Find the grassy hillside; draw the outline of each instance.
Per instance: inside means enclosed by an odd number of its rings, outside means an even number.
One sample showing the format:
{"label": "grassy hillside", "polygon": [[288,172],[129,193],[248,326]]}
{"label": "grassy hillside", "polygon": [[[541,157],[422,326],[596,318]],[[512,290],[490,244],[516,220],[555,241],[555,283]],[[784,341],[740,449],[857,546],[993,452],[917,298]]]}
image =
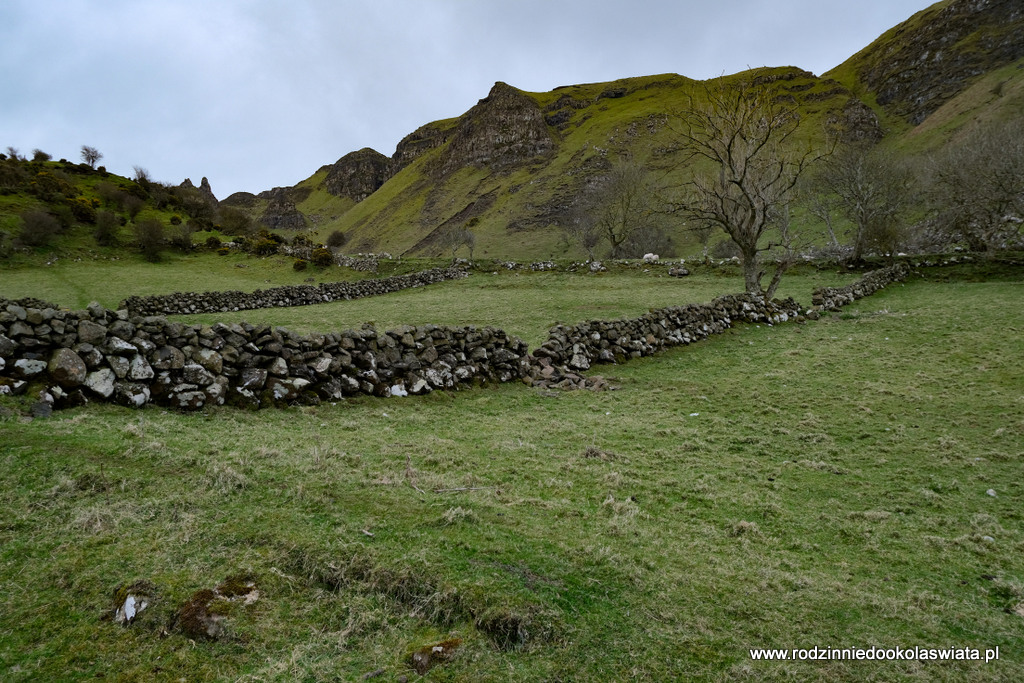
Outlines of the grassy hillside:
{"label": "grassy hillside", "polygon": [[[359,204],[330,196],[324,182],[327,166],[297,186],[313,237],[323,240],[334,229],[349,235],[351,251],[386,251],[394,254],[438,256],[446,252],[441,237],[445,229],[470,227],[476,238],[475,255],[521,259],[585,256],[581,248],[564,239],[559,227],[570,222],[572,209],[586,187],[602,177],[614,161],[627,158],[645,167],[667,197],[689,177],[692,170],[679,166],[671,117],[693,97],[700,101],[702,84],[672,73],[600,83],[564,86],[545,93],[527,93],[501,84],[463,117],[426,124],[396,151],[396,174]],[[727,77],[723,80],[793,77],[775,82],[780,97],[795,103],[803,120],[804,142],[822,146],[825,130],[852,113],[885,134],[885,145],[907,159],[941,148],[968,123],[981,125],[1020,114],[1024,25],[1012,2],[971,3],[966,0],[943,0],[909,18],[820,79],[792,67],[757,69]],[[487,101],[510,89],[523,98],[523,107],[544,116],[542,136],[550,138],[551,149],[513,164],[493,164],[469,157],[460,165],[451,160],[467,147],[465,135],[480,135],[469,148],[492,146],[497,157],[508,142],[523,134],[522,118],[487,109]],[[662,221],[681,256],[696,253],[696,239],[668,215]],[[794,227],[815,242],[823,242],[824,227],[797,210]],[[867,121],[858,108],[868,106],[878,123]],[[258,203],[254,216],[266,206]]]}
{"label": "grassy hillside", "polygon": [[[746,679],[751,680],[1017,680],[1024,676],[1024,600],[1022,500],[1021,336],[992,331],[1023,328],[1019,273],[1003,279],[939,283],[917,278],[808,325],[746,326],[696,345],[608,370],[621,390],[547,395],[518,384],[410,399],[358,399],[310,408],[248,412],[218,408],[198,415],[92,405],[28,423],[0,409],[0,634],[0,661],[4,680],[356,680],[375,672],[383,681],[414,676],[412,654],[446,641],[449,655],[424,680],[477,681]],[[999,662],[751,661],[749,648],[999,647]],[[184,636],[171,618],[198,590],[253,582],[255,600],[218,603],[225,636],[215,641]],[[130,587],[150,593],[150,606],[127,629],[110,621]],[[531,280],[538,300],[566,289],[567,281],[541,276]],[[458,318],[468,293],[444,305]],[[488,279],[469,279],[487,297]],[[623,294],[639,285],[623,276]]]}
{"label": "grassy hillside", "polygon": [[[473,221],[477,255],[526,259],[584,255],[577,246],[567,244],[557,226],[568,220],[568,213],[585,185],[604,172],[618,159],[630,158],[649,168],[654,182],[668,194],[687,177],[687,169],[679,167],[677,155],[670,151],[678,145],[671,126],[672,113],[685,107],[689,97],[702,98],[701,83],[672,73],[603,83],[566,86],[547,93],[521,93],[549,118],[548,131],[555,140],[553,153],[509,168],[494,169],[469,163],[450,175],[437,173],[437,162],[448,152],[453,140],[424,154],[385,183],[380,189],[337,219],[318,223],[318,237],[338,228],[348,235],[354,250],[437,256],[446,252],[437,237],[445,227]],[[819,79],[791,67],[759,69],[730,76],[726,80],[766,78],[777,81],[779,95],[800,102],[804,142],[821,142],[826,119],[841,110],[851,95],[835,82]],[[694,250],[694,240],[679,223],[667,217],[664,222],[679,243],[683,254]],[[313,188],[313,198],[327,193],[315,175],[301,185]]]}

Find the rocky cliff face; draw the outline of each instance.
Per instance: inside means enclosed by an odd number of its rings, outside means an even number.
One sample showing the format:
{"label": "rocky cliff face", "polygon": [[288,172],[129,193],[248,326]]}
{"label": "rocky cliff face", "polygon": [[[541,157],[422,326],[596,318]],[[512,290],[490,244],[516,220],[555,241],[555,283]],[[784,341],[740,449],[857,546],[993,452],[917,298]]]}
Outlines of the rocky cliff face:
{"label": "rocky cliff face", "polygon": [[392,158],[393,173],[396,173],[424,154],[446,143],[453,131],[453,127],[449,121],[427,123],[400,141]]}
{"label": "rocky cliff face", "polygon": [[306,224],[305,216],[297,209],[295,200],[291,195],[290,188],[274,188],[273,190],[261,193],[259,197],[269,199],[268,205],[259,218],[259,222],[269,229],[291,229],[295,230],[304,228]]}
{"label": "rocky cliff face", "polygon": [[328,192],[335,196],[351,198],[358,203],[374,192],[392,176],[392,160],[384,155],[370,148],[366,148],[345,155],[332,166],[325,180],[325,185]]}
{"label": "rocky cliff face", "polygon": [[914,125],[918,124],[968,85],[975,77],[1024,57],[1024,4],[1017,0],[957,0],[945,6],[935,5],[886,34],[870,48],[853,58],[858,64],[858,76],[868,89],[876,93],[878,103]]}
{"label": "rocky cliff face", "polygon": [[555,142],[546,124],[544,114],[535,101],[520,91],[502,82],[496,82],[488,95],[461,117],[450,142],[440,157],[438,168],[441,175],[446,175],[465,166],[472,165],[500,170],[534,158],[546,156],[554,150]]}

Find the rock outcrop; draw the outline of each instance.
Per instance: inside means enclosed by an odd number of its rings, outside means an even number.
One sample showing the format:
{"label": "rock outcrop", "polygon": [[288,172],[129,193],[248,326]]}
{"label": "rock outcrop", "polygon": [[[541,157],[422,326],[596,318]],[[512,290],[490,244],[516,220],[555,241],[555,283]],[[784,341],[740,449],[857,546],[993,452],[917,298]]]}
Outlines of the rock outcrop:
{"label": "rock outcrop", "polygon": [[441,121],[426,124],[404,138],[399,142],[392,158],[392,173],[396,173],[427,152],[441,146],[447,142],[454,129],[452,121]]}
{"label": "rock outcrop", "polygon": [[392,176],[392,159],[370,148],[365,148],[344,156],[331,166],[325,181],[326,190],[334,196],[351,198],[358,203],[374,192]]}
{"label": "rock outcrop", "polygon": [[269,202],[266,208],[259,218],[259,223],[271,230],[280,229],[300,230],[306,226],[306,218],[297,208],[295,202],[289,192],[289,188],[276,188],[266,193],[261,193],[261,197],[266,194]]}
{"label": "rock outcrop", "polygon": [[461,117],[449,143],[438,160],[438,171],[443,176],[469,165],[501,170],[549,154],[554,150],[555,141],[545,121],[544,113],[535,101],[524,93],[503,82],[496,82],[488,95]]}
{"label": "rock outcrop", "polygon": [[190,178],[186,178],[178,187],[185,189],[191,189],[196,191],[198,195],[214,208],[218,206],[218,201],[214,194],[207,178],[203,176],[200,186],[196,189]]}
{"label": "rock outcrop", "polygon": [[947,4],[936,4],[888,32],[871,46],[852,58],[860,79],[877,97],[877,101],[895,114],[916,125],[965,88],[975,77],[1024,57],[1024,41],[1020,38],[1024,27],[1024,5],[1018,0],[957,0]]}

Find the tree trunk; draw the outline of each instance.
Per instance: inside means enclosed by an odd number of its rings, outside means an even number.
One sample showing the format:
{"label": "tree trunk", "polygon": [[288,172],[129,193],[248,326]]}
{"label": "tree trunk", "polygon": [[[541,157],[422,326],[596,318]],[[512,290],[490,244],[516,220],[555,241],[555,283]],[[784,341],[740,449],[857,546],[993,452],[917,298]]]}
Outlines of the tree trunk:
{"label": "tree trunk", "polygon": [[763,292],[761,285],[761,278],[763,274],[759,267],[757,252],[750,253],[741,252],[742,263],[745,285],[745,289],[746,293],[761,296]]}

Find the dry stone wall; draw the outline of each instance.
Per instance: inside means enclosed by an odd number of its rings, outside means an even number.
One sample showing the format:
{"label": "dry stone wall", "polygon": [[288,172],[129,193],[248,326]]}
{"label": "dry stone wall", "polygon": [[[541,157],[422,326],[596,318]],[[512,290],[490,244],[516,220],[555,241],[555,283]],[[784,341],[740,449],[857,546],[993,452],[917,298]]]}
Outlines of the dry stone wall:
{"label": "dry stone wall", "polygon": [[[324,334],[299,335],[284,328],[244,323],[204,325],[171,322],[161,316],[134,313],[125,308],[114,312],[94,303],[85,310],[69,311],[36,299],[0,300],[0,393],[38,392],[41,412],[101,399],[139,408],[151,402],[185,410],[227,404],[250,408],[338,400],[350,395],[403,396],[484,383],[522,380],[532,385],[563,388],[604,388],[603,380],[579,375],[596,363],[619,363],[718,334],[739,321],[777,324],[816,313],[804,310],[792,299],[771,302],[747,295],[728,295],[706,304],[667,307],[633,319],[612,321],[597,320],[552,328],[548,338],[532,355],[523,341],[491,327],[408,326],[385,332],[371,327]],[[907,268],[899,266],[870,273],[850,287],[816,290],[817,307],[828,309],[867,295],[907,274]]]}
{"label": "dry stone wall", "polygon": [[370,327],[327,334],[299,335],[282,328],[246,324],[190,325],[155,316],[130,315],[126,310],[112,311],[95,304],[84,311],[64,311],[49,307],[40,309],[0,299],[0,393],[19,393],[38,383],[56,407],[81,404],[89,400],[111,400],[136,408],[152,402],[185,410],[228,403],[252,408],[295,403],[315,403],[357,394],[381,396],[415,394],[491,381],[506,382],[524,376],[530,364],[526,344],[498,329],[471,327],[456,328],[428,325],[383,332]]}
{"label": "dry stone wall", "polygon": [[903,280],[910,272],[910,267],[903,263],[899,263],[884,268],[872,271],[866,274],[856,282],[846,286],[837,288],[818,288],[812,294],[812,305],[819,310],[835,310],[856,300],[873,294],[891,283]]}
{"label": "dry stone wall", "polygon": [[468,277],[464,269],[454,267],[433,269],[412,274],[348,282],[340,282],[276,287],[249,293],[233,290],[217,292],[191,292],[149,296],[132,296],[121,302],[121,307],[133,315],[145,316],[224,312],[317,304],[386,294],[410,288],[420,287],[444,281]]}

